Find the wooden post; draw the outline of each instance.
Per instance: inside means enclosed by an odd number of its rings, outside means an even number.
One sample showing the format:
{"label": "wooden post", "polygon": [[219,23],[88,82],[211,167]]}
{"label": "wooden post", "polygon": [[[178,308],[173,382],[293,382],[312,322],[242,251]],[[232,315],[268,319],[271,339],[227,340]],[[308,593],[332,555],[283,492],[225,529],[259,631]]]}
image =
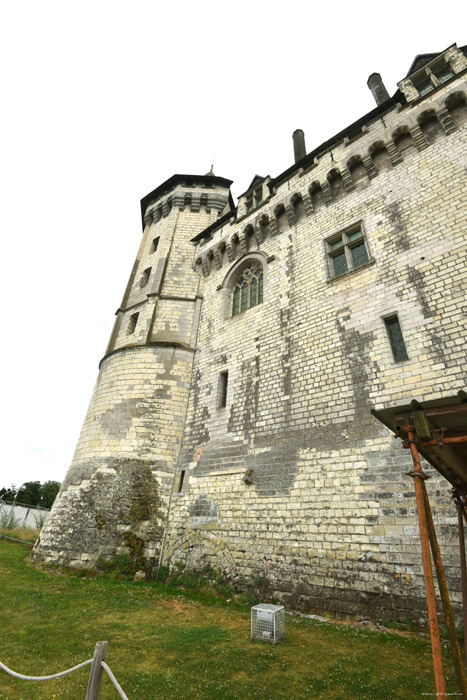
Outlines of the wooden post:
{"label": "wooden post", "polygon": [[465,549],[464,527],[463,516],[465,513],[463,505],[460,494],[457,500],[458,518],[459,541],[460,547],[461,578],[462,586],[463,612],[464,645],[465,659],[465,665],[467,670],[467,573]]}
{"label": "wooden post", "polygon": [[108,643],[105,641],[100,641],[96,643],[87,689],[85,700],[98,700],[98,696],[99,692],[102,675],[102,667],[101,662],[105,660],[107,651]]}
{"label": "wooden post", "polygon": [[444,611],[449,640],[459,688],[464,699],[467,700],[467,679],[466,670],[462,660],[459,642],[457,638],[455,621],[450,601],[444,569],[442,564],[441,555],[438,543],[427,492],[424,482],[421,482],[423,493],[428,530],[440,595]]}
{"label": "wooden post", "polygon": [[418,520],[419,524],[426,594],[428,617],[431,641],[436,693],[437,697],[446,698],[445,680],[443,670],[440,634],[437,613],[435,592],[433,579],[427,519],[422,481],[427,478],[422,469],[418,450],[414,441],[414,434],[408,428],[406,432],[408,442],[410,446],[414,467],[414,471],[408,474],[414,478]]}

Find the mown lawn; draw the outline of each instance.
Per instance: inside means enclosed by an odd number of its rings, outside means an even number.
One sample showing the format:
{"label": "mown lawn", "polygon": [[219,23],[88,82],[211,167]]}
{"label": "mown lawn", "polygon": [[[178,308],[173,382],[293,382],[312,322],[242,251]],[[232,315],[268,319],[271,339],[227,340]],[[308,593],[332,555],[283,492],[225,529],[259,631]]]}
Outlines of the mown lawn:
{"label": "mown lawn", "polygon": [[[313,698],[328,700],[374,700],[435,698],[430,646],[425,640],[359,630],[346,625],[286,617],[286,641],[276,646],[249,641],[250,608],[187,591],[171,590],[161,584],[120,581],[109,578],[89,579],[36,570],[28,562],[30,550],[21,544],[0,540],[0,660],[15,671],[31,675],[44,675],[60,671],[91,657],[97,640],[107,640],[109,644],[107,662],[129,698],[141,700],[297,700]],[[0,670],[0,700],[84,700],[89,667],[57,681],[34,683],[14,679]],[[118,700],[117,693],[106,676],[101,687],[100,700]],[[446,653],[445,664],[449,671],[449,692],[457,694],[450,661]]]}

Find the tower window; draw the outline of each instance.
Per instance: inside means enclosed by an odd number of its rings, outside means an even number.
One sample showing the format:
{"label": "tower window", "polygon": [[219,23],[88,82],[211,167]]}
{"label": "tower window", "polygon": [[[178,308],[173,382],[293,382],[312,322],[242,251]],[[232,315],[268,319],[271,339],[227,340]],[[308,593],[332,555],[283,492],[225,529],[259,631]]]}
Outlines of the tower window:
{"label": "tower window", "polygon": [[181,470],[178,483],[178,487],[177,489],[178,493],[181,493],[183,488],[183,484],[185,475],[185,470]]}
{"label": "tower window", "polygon": [[129,336],[135,332],[135,331],[139,315],[139,313],[135,313],[130,316],[130,318],[127,332]]}
{"label": "tower window", "polygon": [[159,238],[161,237],[157,237],[153,239],[150,252],[151,254],[156,252],[158,248],[159,242]]}
{"label": "tower window", "polygon": [[225,408],[227,404],[228,379],[228,371],[224,371],[219,374],[218,385],[218,393],[217,408]]}
{"label": "tower window", "polygon": [[244,268],[234,288],[233,294],[232,311],[232,316],[239,314],[263,302],[263,273],[261,265],[255,262]]}
{"label": "tower window", "polygon": [[385,324],[389,339],[395,363],[396,362],[401,362],[409,360],[399,321],[397,315],[395,315],[384,319]]}
{"label": "tower window", "polygon": [[141,278],[140,285],[141,288],[147,285],[149,281],[151,272],[151,268],[148,268],[144,270],[144,271]]}
{"label": "tower window", "polygon": [[329,272],[331,277],[336,277],[360,267],[369,261],[368,251],[361,226],[358,226],[341,233],[327,240],[326,244]]}

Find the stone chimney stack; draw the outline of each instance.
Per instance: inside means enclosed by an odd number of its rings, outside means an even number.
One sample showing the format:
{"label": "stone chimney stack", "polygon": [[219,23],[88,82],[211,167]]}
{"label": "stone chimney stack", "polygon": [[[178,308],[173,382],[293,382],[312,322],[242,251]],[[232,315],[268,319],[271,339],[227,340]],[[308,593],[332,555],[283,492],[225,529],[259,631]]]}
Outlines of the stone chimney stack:
{"label": "stone chimney stack", "polygon": [[298,129],[294,131],[293,135],[294,157],[296,163],[303,158],[306,154],[306,150],[304,133],[302,129]]}
{"label": "stone chimney stack", "polygon": [[389,95],[385,87],[380,74],[378,73],[372,73],[368,79],[367,84],[372,93],[377,105],[379,106],[389,99]]}

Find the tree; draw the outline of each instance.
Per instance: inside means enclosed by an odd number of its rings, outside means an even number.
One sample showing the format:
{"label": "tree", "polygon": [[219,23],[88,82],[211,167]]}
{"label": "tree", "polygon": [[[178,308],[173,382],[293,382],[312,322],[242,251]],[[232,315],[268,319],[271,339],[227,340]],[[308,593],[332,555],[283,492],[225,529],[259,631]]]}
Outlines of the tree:
{"label": "tree", "polygon": [[17,503],[22,503],[28,505],[39,505],[40,498],[41,494],[41,483],[38,481],[32,481],[30,482],[25,482],[22,486],[18,493],[17,498]]}
{"label": "tree", "polygon": [[53,504],[61,485],[60,482],[50,480],[43,483],[40,490],[40,495],[39,506],[46,508],[51,508]]}
{"label": "tree", "polygon": [[[9,488],[1,488],[0,491],[0,496],[1,500],[5,502],[9,502],[13,501],[15,494],[12,490],[11,487]],[[8,494],[6,495],[4,497],[4,494]]]}

